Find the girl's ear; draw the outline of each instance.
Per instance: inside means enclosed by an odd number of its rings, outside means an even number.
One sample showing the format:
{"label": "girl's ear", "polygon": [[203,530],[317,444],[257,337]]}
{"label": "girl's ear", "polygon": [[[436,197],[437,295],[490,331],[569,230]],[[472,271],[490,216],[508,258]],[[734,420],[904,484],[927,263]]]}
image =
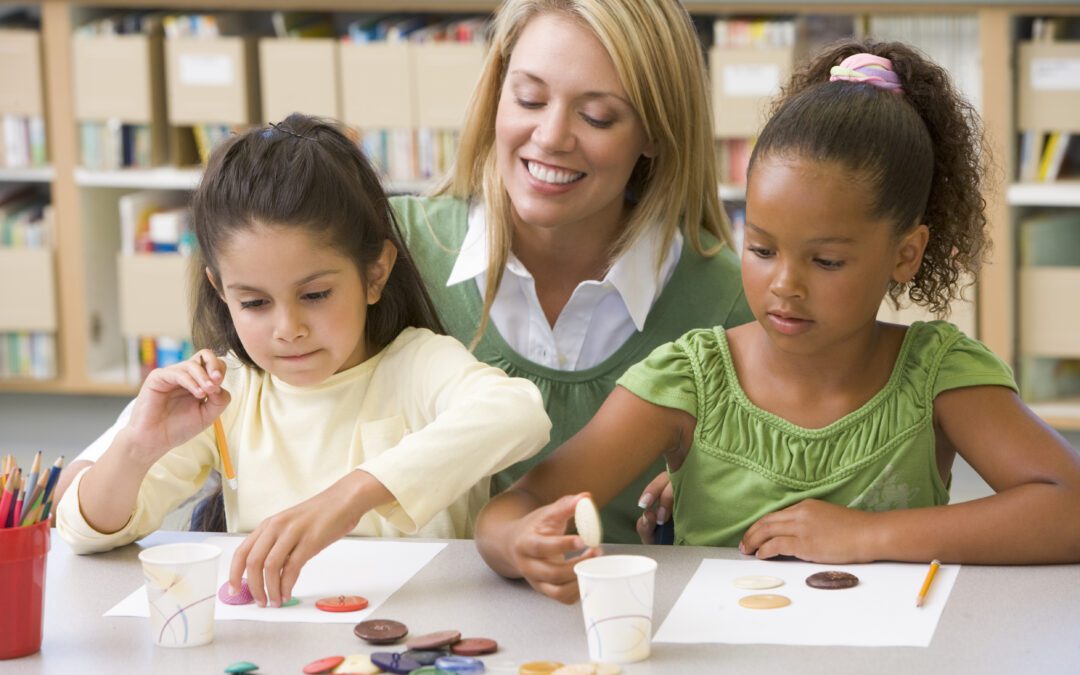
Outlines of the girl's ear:
{"label": "girl's ear", "polygon": [[214,289],[217,294],[224,303],[225,301],[224,297],[221,291],[218,287],[214,276],[209,267],[205,267],[205,273],[207,278],[210,284]]}
{"label": "girl's ear", "polygon": [[396,261],[398,252],[392,241],[386,239],[379,257],[368,267],[367,274],[368,274],[366,291],[368,304],[376,304],[380,299],[383,291]]}
{"label": "girl's ear", "polygon": [[917,273],[920,268],[929,237],[929,227],[924,224],[919,224],[910,231],[902,236],[901,240],[896,250],[896,259],[892,276],[894,282],[903,284],[911,281]]}

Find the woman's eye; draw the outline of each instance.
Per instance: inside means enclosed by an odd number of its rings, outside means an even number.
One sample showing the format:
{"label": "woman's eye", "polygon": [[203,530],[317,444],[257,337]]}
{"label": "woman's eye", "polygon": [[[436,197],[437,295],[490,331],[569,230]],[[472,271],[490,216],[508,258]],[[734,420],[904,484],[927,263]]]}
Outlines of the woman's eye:
{"label": "woman's eye", "polygon": [[773,254],[773,250],[762,247],[756,246],[747,246],[748,250],[757,256],[761,258],[765,258],[769,257]]}
{"label": "woman's eye", "polygon": [[612,120],[601,120],[585,114],[582,114],[582,118],[591,126],[601,129],[606,129],[611,127],[614,123]]}
{"label": "woman's eye", "polygon": [[303,298],[306,300],[315,301],[321,300],[327,298],[331,293],[330,289],[324,291],[312,293],[304,294]]}
{"label": "woman's eye", "polygon": [[543,103],[519,98],[516,99],[518,105],[526,109],[538,109],[543,106]]}
{"label": "woman's eye", "polygon": [[256,309],[261,307],[265,304],[265,300],[257,300],[241,301],[240,305],[242,309]]}

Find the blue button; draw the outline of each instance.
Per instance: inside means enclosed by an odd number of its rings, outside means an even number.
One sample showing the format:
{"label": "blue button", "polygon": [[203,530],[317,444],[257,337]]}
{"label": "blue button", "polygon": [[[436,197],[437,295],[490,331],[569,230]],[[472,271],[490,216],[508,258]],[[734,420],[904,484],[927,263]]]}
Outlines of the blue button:
{"label": "blue button", "polygon": [[482,661],[476,658],[463,656],[445,656],[436,660],[435,665],[439,670],[455,673],[476,673],[485,671],[485,667]]}

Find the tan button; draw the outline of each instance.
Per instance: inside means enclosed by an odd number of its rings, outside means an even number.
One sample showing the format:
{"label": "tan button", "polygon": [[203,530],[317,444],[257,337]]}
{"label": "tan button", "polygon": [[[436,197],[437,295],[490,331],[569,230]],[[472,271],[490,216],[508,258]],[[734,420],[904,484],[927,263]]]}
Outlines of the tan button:
{"label": "tan button", "polygon": [[785,582],[781,579],[775,577],[759,575],[749,575],[736,578],[733,583],[735,587],[742,589],[753,590],[761,590],[775,588],[784,585]]}
{"label": "tan button", "polygon": [[531,662],[521,665],[519,669],[519,675],[549,675],[563,666],[561,662],[545,661],[538,661],[536,662]]}
{"label": "tan button", "polygon": [[578,501],[575,507],[575,529],[587,547],[594,548],[600,546],[602,539],[602,522],[595,504],[589,497],[585,497]]}
{"label": "tan button", "polygon": [[618,665],[610,663],[593,663],[596,675],[619,675],[622,671]]}
{"label": "tan button", "polygon": [[346,673],[352,675],[375,675],[383,671],[371,662],[370,655],[364,654],[355,654],[347,656],[343,662],[335,669],[334,673]]}
{"label": "tan button", "polygon": [[756,594],[740,598],[739,605],[745,608],[754,609],[772,609],[781,608],[790,605],[791,601],[788,597],[774,594]]}
{"label": "tan button", "polygon": [[562,667],[554,671],[551,675],[596,675],[596,667],[592,664],[570,664]]}

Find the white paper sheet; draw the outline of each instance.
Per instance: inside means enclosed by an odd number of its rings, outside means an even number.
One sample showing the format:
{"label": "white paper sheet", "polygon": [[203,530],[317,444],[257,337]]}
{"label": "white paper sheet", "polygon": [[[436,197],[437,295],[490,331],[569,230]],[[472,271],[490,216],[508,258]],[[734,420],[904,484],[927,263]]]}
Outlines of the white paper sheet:
{"label": "white paper sheet", "polygon": [[[232,606],[216,601],[215,620],[243,620],[273,622],[338,623],[356,623],[365,619],[394,593],[433,559],[447,545],[443,543],[352,539],[342,539],[323,550],[305,565],[294,588],[293,595],[301,600],[299,605],[283,608],[261,608],[256,605]],[[320,611],[314,606],[318,599],[341,595],[359,595],[369,600],[369,606],[362,611],[337,613]],[[104,617],[123,616],[149,617],[145,589],[141,586],[107,612]],[[211,537],[204,541],[223,549],[219,562],[218,585],[225,583],[234,550],[243,542],[243,537]]]}
{"label": "white paper sheet", "polygon": [[[942,565],[936,574],[922,608],[915,607],[915,601],[929,568],[928,564],[875,563],[864,565],[826,565],[786,561],[730,560],[707,559],[703,561],[654,637],[654,642],[866,646],[929,646],[939,619],[959,572],[960,565]],[[839,570],[856,574],[860,583],[851,589],[833,590],[813,589],[804,580],[811,574],[826,570]],[[756,593],[780,594],[789,598],[793,604],[783,608],[767,610],[745,609],[738,604],[739,598]],[[766,575],[783,579],[786,584],[774,589],[755,591],[736,588],[733,583],[736,578],[748,575]]]}

